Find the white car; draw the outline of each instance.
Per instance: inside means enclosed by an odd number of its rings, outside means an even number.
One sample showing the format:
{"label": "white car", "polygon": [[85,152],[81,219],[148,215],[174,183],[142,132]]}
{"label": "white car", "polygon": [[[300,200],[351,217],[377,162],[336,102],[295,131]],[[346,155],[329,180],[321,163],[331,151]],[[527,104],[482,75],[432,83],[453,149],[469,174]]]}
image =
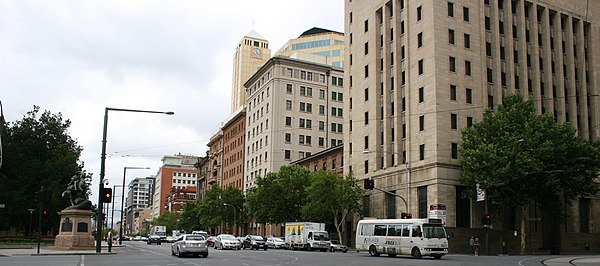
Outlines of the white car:
{"label": "white car", "polygon": [[188,254],[191,254],[195,256],[202,255],[205,259],[208,255],[208,247],[207,242],[205,237],[201,235],[181,235],[171,246],[171,254],[180,257],[182,257]]}
{"label": "white car", "polygon": [[235,249],[239,250],[241,248],[241,244],[238,239],[234,236],[229,234],[221,234],[216,237],[214,245],[215,250],[216,249]]}
{"label": "white car", "polygon": [[266,245],[268,248],[279,249],[286,249],[288,248],[288,244],[282,239],[278,237],[269,237],[268,239],[267,237]]}

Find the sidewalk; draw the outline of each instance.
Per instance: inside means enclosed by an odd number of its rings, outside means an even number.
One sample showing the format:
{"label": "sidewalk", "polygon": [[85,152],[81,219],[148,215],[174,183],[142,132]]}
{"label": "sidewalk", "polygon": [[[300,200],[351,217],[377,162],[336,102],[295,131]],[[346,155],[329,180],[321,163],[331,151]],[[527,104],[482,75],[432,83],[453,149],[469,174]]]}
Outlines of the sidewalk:
{"label": "sidewalk", "polygon": [[547,259],[541,262],[543,265],[550,266],[570,266],[575,265],[579,266],[594,265],[600,265],[600,256],[571,256],[567,257],[559,257]]}
{"label": "sidewalk", "polygon": [[108,252],[108,244],[103,241],[101,253],[96,253],[95,249],[91,250],[56,250],[52,249],[52,246],[40,246],[39,255],[38,252],[37,245],[4,245],[0,246],[0,257],[5,256],[26,256],[30,255],[33,256],[56,255],[107,255],[116,254],[115,248],[125,247],[125,245],[113,245],[111,251],[112,252]]}

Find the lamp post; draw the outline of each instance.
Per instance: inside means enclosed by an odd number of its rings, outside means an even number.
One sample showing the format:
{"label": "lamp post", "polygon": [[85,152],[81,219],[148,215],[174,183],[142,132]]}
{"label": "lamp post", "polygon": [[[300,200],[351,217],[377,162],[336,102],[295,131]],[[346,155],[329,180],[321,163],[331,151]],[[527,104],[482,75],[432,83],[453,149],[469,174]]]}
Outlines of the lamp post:
{"label": "lamp post", "polygon": [[30,216],[29,231],[29,236],[32,236],[32,213],[36,210],[34,209],[28,209],[29,213],[30,211]]}
{"label": "lamp post", "polygon": [[123,232],[124,222],[124,193],[125,189],[126,173],[127,169],[150,169],[150,167],[124,167],[123,180],[122,186],[121,205],[121,222],[119,232],[119,245],[123,244],[122,243]]}
{"label": "lamp post", "polygon": [[145,113],[150,113],[172,115],[175,113],[171,111],[167,112],[156,111],[138,110],[130,109],[112,108],[106,107],[105,109],[103,129],[102,142],[101,161],[100,178],[99,183],[98,198],[98,202],[96,226],[96,253],[101,253],[102,235],[102,224],[103,214],[101,205],[102,203],[102,191],[104,188],[105,166],[106,152],[106,139],[107,135],[108,113],[110,111],[134,112]]}
{"label": "lamp post", "polygon": [[232,205],[225,203],[223,203],[223,206],[228,206],[232,207],[234,211],[233,222],[233,229],[235,230],[232,230],[232,234],[235,235],[236,223],[236,217],[237,213],[236,208]]}

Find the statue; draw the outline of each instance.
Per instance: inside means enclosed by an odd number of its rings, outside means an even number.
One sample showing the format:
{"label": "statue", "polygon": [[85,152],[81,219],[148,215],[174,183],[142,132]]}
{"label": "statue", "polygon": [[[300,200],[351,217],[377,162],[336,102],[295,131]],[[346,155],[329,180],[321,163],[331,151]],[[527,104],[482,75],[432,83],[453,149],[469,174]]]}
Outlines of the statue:
{"label": "statue", "polygon": [[71,205],[64,210],[70,210],[74,209],[83,210],[92,210],[92,204],[88,197],[89,185],[87,182],[87,176],[84,172],[78,175],[74,175],[68,185],[66,190],[62,193],[62,197],[66,197],[68,194],[70,201]]}

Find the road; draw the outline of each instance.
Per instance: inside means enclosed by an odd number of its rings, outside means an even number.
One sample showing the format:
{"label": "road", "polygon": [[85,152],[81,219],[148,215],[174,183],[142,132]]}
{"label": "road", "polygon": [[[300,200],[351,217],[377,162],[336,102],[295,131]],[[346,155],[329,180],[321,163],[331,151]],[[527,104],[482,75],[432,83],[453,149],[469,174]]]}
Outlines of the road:
{"label": "road", "polygon": [[220,250],[210,249],[208,258],[197,257],[179,258],[171,255],[170,244],[154,245],[148,245],[143,242],[125,242],[126,247],[118,247],[113,250],[116,254],[88,255],[65,255],[0,257],[0,265],[14,265],[77,266],[115,265],[138,266],[163,266],[190,265],[209,266],[213,265],[224,266],[259,266],[279,266],[338,265],[348,266],[355,265],[391,265],[484,265],[488,266],[505,265],[526,266],[539,265],[548,256],[481,256],[477,257],[464,255],[449,255],[437,260],[431,258],[417,259],[406,257],[391,258],[386,256],[372,257],[365,253],[350,252],[344,253],[316,252],[281,250]]}

